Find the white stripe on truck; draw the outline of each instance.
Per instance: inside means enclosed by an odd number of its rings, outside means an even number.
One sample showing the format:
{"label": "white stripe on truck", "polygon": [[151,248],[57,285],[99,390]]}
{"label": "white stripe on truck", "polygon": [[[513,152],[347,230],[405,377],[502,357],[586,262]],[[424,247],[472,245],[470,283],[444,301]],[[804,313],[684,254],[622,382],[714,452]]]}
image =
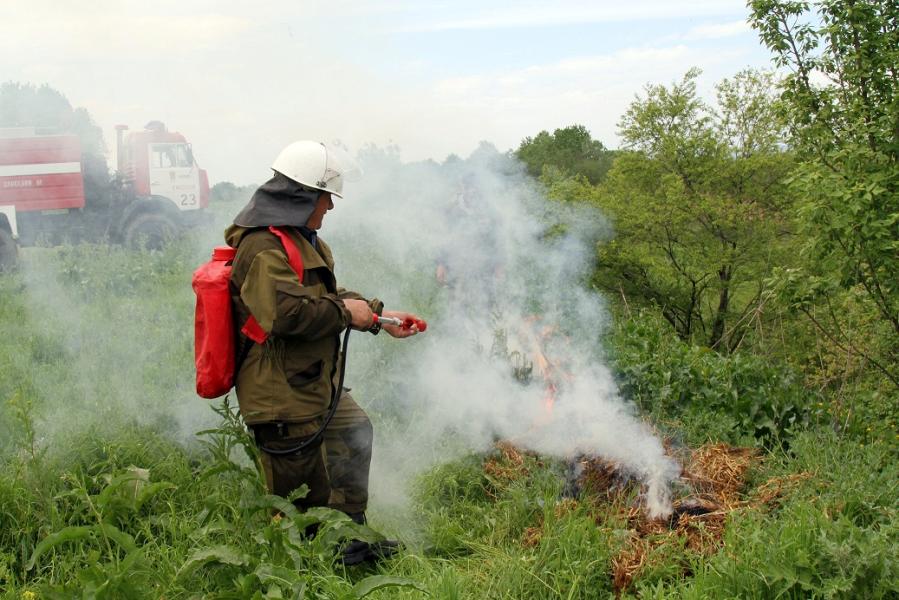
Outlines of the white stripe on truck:
{"label": "white stripe on truck", "polygon": [[81,172],[81,166],[80,162],[68,162],[64,163],[21,164],[11,165],[0,165],[0,177],[54,174],[77,173]]}

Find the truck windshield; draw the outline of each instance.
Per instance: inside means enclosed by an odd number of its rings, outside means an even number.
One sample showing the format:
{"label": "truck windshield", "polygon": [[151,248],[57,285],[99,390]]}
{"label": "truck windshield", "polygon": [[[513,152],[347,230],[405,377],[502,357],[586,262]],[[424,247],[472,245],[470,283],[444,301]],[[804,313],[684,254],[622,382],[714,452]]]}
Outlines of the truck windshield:
{"label": "truck windshield", "polygon": [[160,168],[189,167],[193,166],[193,159],[190,147],[186,144],[154,144],[150,161],[152,168]]}

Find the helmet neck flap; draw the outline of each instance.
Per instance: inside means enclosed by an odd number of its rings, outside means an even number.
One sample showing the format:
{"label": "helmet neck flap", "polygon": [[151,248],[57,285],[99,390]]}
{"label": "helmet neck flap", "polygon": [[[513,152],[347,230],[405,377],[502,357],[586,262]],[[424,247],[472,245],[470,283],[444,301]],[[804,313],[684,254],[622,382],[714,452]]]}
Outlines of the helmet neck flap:
{"label": "helmet neck flap", "polygon": [[281,226],[304,227],[313,211],[321,191],[304,186],[275,171],[273,177],[257,189],[248,203],[234,219],[234,224],[243,227],[258,227]]}

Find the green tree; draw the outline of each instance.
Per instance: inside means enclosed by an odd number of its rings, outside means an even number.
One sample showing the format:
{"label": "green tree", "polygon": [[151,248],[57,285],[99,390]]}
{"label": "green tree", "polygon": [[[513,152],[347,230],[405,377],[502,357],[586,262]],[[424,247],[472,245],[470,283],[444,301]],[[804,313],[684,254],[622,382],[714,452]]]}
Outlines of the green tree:
{"label": "green tree", "polygon": [[717,106],[707,105],[696,92],[697,70],[691,70],[681,81],[670,86],[652,85],[631,105],[619,125],[626,152],[619,156],[595,199],[613,220],[616,238],[599,246],[599,262],[595,280],[598,286],[635,304],[656,306],[683,339],[700,341],[723,352],[737,347],[752,324],[758,325],[763,313],[765,282],[773,266],[787,260],[791,225],[784,212],[790,201],[784,182],[792,163],[789,155],[782,150],[783,131],[770,74],[747,70],[717,85]]}
{"label": "green tree", "polygon": [[0,85],[0,127],[35,127],[41,133],[71,133],[79,136],[84,153],[102,155],[105,151],[102,132],[85,108],[73,108],[62,93],[46,85],[37,86],[15,82],[7,82]]}
{"label": "green tree", "polygon": [[[802,199],[797,209],[804,241],[804,268],[781,271],[780,280],[794,306],[809,316],[822,333],[841,350],[865,359],[899,388],[899,4],[892,0],[824,0],[815,3],[780,0],[754,0],[750,2],[752,24],[774,54],[775,64],[790,71],[783,81],[783,101],[789,115],[790,143],[802,160],[792,183]],[[854,296],[863,315],[856,320],[861,328],[849,327],[841,308],[848,293]]]}
{"label": "green tree", "polygon": [[40,134],[76,134],[82,145],[82,169],[87,196],[96,197],[105,194],[109,183],[109,175],[102,130],[94,121],[85,108],[74,108],[62,93],[47,85],[37,86],[15,82],[7,82],[0,85],[0,127],[32,127]]}
{"label": "green tree", "polygon": [[593,140],[588,130],[582,125],[573,125],[568,127],[557,129],[551,134],[546,131],[542,131],[532,138],[528,137],[522,141],[516,153],[517,157],[524,162],[530,174],[535,177],[540,177],[546,167],[552,167],[570,176],[582,175],[592,183],[598,183],[603,179],[611,166],[614,156],[614,152],[606,149],[600,141]]}
{"label": "green tree", "polygon": [[224,202],[245,201],[249,199],[257,187],[256,183],[242,186],[238,186],[229,181],[222,181],[213,185],[210,190],[210,199],[214,202]]}

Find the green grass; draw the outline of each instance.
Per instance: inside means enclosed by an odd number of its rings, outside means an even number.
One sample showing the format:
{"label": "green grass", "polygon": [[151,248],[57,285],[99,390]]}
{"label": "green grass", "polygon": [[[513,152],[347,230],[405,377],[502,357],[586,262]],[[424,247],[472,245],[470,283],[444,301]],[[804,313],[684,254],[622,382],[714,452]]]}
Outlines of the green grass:
{"label": "green grass", "polygon": [[[562,467],[551,460],[526,457],[526,475],[509,480],[485,474],[482,455],[469,455],[434,468],[418,479],[410,506],[400,514],[371,514],[374,523],[387,523],[409,543],[403,554],[378,566],[345,569],[334,562],[334,545],[341,536],[377,536],[329,512],[269,518],[280,501],[266,496],[238,421],[223,407],[217,412],[193,394],[190,271],[207,253],[189,240],[162,253],[140,254],[103,246],[29,250],[24,271],[0,280],[0,501],[0,598],[352,598],[381,583],[401,584],[371,591],[371,598],[611,598],[613,560],[630,535],[614,509],[582,503],[571,510],[558,511]],[[714,439],[767,447],[751,476],[750,489],[772,477],[808,473],[776,506],[738,510],[731,515],[723,548],[708,557],[672,545],[662,548],[626,594],[647,598],[899,598],[899,561],[896,557],[899,466],[894,437],[836,434],[813,411],[824,398],[805,394],[788,372],[747,357],[723,359],[666,339],[649,318],[622,324],[611,339],[612,353],[625,386],[667,434],[693,445]],[[397,422],[385,406],[371,414],[382,436]],[[324,533],[311,542],[298,534],[311,519],[322,520]]]}

